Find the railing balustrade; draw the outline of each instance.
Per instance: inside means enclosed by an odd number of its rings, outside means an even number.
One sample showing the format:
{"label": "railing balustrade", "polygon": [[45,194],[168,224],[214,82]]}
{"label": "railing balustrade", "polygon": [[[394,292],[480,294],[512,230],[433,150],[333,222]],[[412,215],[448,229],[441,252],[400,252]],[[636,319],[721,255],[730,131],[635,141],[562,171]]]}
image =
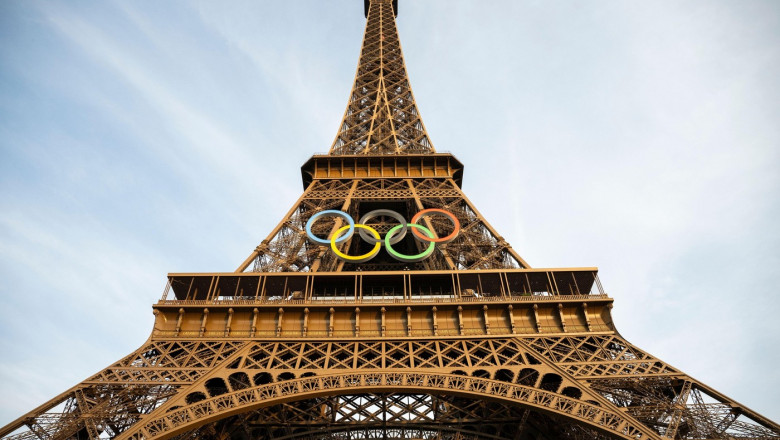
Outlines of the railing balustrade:
{"label": "railing balustrade", "polygon": [[417,297],[405,298],[401,297],[376,299],[372,298],[355,298],[351,297],[342,299],[311,299],[307,300],[301,299],[292,300],[284,299],[270,299],[264,298],[248,299],[182,300],[173,300],[163,299],[158,301],[157,305],[198,306],[227,305],[233,306],[242,305],[262,305],[266,304],[277,305],[344,305],[347,301],[351,304],[429,304],[462,303],[507,302],[569,301],[586,301],[609,298],[607,294],[571,295],[526,295],[492,296],[436,298]]}

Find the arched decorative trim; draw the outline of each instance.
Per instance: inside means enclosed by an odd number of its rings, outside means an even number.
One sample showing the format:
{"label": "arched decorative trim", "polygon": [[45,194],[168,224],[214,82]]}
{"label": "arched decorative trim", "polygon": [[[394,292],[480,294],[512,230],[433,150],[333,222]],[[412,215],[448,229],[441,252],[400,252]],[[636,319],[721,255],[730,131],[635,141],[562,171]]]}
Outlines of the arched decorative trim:
{"label": "arched decorative trim", "polygon": [[535,409],[581,423],[618,438],[637,440],[659,438],[653,432],[620,414],[584,401],[540,389],[488,379],[433,373],[374,372],[370,373],[349,373],[301,378],[249,388],[218,396],[155,415],[119,436],[118,440],[137,440],[166,439],[228,416],[280,403],[303,400],[326,395],[352,394],[366,391],[377,392],[395,392],[401,390],[430,393],[449,394],[482,399],[496,400]]}

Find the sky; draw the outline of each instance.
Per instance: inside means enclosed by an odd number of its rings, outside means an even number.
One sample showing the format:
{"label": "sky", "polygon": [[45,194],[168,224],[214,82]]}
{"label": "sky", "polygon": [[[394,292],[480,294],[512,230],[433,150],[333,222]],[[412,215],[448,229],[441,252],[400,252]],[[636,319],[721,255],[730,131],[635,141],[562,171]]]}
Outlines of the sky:
{"label": "sky", "polygon": [[[465,165],[464,191],[489,222],[534,267],[599,267],[601,282],[614,301],[613,317],[621,334],[634,344],[775,421],[779,421],[780,305],[776,286],[780,277],[780,123],[780,2],[748,0],[564,1],[400,1],[398,27],[417,104],[436,150],[453,152]],[[9,422],[143,345],[153,326],[152,304],[161,297],[168,272],[232,272],[273,228],[302,192],[299,167],[314,153],[327,151],[335,136],[354,77],[364,24],[362,1],[271,1],[9,0],[0,2],[0,373],[0,426]]]}

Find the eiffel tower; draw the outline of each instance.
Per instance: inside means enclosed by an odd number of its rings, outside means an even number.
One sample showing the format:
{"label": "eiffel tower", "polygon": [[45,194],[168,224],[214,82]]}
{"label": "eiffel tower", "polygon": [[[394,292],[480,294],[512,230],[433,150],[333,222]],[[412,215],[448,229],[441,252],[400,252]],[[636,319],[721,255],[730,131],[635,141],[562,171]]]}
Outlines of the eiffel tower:
{"label": "eiffel tower", "polygon": [[624,340],[611,320],[612,299],[603,292],[596,268],[532,269],[480,214],[461,190],[463,166],[452,154],[435,152],[418,112],[407,75],[395,23],[398,1],[365,0],[366,28],[355,81],[341,125],[328,154],[314,156],[301,167],[304,192],[283,219],[233,273],[172,273],[162,299],[152,307],[156,319],[149,340],[129,355],[1,429],[3,439],[346,439],[780,439],[780,426]]}

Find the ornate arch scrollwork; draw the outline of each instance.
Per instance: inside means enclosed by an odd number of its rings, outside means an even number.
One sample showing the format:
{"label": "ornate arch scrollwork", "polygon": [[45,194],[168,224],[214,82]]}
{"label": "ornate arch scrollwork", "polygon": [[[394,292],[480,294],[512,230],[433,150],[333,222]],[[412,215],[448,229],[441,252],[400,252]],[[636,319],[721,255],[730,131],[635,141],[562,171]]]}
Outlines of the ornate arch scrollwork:
{"label": "ornate arch scrollwork", "polygon": [[178,407],[166,408],[117,438],[135,440],[166,439],[229,416],[281,403],[303,400],[321,396],[346,394],[403,391],[435,393],[498,401],[525,407],[561,417],[594,429],[616,438],[638,440],[658,438],[656,434],[618,413],[582,400],[537,388],[488,379],[447,374],[412,372],[374,372],[370,373],[349,373],[301,378],[243,389]]}

